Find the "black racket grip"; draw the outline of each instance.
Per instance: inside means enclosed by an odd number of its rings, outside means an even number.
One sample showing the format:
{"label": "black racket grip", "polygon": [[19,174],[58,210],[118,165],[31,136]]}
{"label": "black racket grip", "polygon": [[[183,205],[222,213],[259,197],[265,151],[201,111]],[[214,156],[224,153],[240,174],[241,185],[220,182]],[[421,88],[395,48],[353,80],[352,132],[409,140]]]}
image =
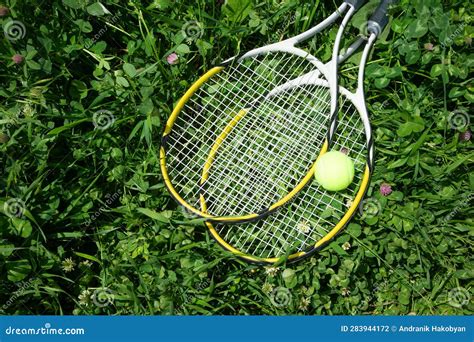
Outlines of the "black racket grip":
{"label": "black racket grip", "polygon": [[356,11],[367,1],[365,0],[345,0],[345,3],[349,4],[353,6],[355,11]]}
{"label": "black racket grip", "polygon": [[390,5],[395,4],[398,0],[382,0],[382,1],[371,17],[368,22],[368,32],[377,36],[381,34],[387,24],[389,20],[387,13]]}

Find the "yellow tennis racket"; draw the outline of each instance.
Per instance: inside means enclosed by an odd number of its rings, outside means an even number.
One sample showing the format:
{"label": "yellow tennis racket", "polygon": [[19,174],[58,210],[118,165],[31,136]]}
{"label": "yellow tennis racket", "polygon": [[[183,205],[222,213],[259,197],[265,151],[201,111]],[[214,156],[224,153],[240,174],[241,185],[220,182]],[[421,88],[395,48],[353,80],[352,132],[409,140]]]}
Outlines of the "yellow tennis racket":
{"label": "yellow tennis racket", "polygon": [[[199,79],[185,94],[176,106],[167,123],[163,134],[160,155],[161,168],[165,184],[173,197],[190,211],[213,222],[233,223],[260,219],[287,203],[310,181],[312,167],[322,147],[327,128],[319,125],[320,131],[307,130],[313,120],[320,121],[325,117],[332,117],[337,110],[337,68],[340,42],[347,22],[364,1],[356,0],[347,0],[334,13],[310,30],[289,39],[253,50],[241,56],[232,58],[212,69]],[[296,47],[336,21],[345,12],[334,43],[333,55],[330,61],[325,64],[303,49]],[[327,87],[317,82],[323,79],[327,81]],[[296,86],[300,81],[310,86],[300,87]]]}
{"label": "yellow tennis racket", "polygon": [[[313,120],[308,122],[308,130],[316,132],[327,132],[328,136],[324,148],[320,151],[320,155],[325,154],[330,140],[330,149],[345,152],[355,165],[355,180],[344,190],[335,192],[325,190],[318,182],[314,181],[294,197],[292,202],[272,215],[253,223],[233,225],[206,223],[212,235],[223,247],[248,261],[260,263],[274,263],[284,260],[294,261],[309,256],[333,239],[353,217],[368,187],[374,160],[374,148],[369,118],[366,105],[363,85],[364,71],[368,55],[376,39],[387,23],[387,10],[391,1],[384,0],[378,7],[368,22],[368,33],[359,66],[357,88],[353,93],[343,87],[339,87],[338,102],[338,111],[335,117],[327,116],[322,120]],[[319,86],[329,88],[330,84],[326,80],[306,78],[292,85],[300,90],[303,88],[312,89],[315,81]],[[207,209],[205,199],[203,199],[203,210]],[[301,143],[300,148],[311,148]],[[325,140],[325,133],[320,139]]]}

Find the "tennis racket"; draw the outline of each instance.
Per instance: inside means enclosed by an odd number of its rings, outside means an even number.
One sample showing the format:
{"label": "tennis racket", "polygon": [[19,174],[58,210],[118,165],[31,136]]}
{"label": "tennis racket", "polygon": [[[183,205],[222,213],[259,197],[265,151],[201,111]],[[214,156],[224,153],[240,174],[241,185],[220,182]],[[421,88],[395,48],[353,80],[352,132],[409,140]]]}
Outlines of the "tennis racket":
{"label": "tennis racket", "polygon": [[[193,84],[177,104],[166,124],[160,150],[160,164],[164,181],[172,197],[191,212],[214,222],[232,223],[259,219],[281,207],[297,194],[310,180],[312,168],[321,148],[321,132],[326,133],[326,128],[320,132],[310,132],[304,129],[308,122],[336,112],[337,64],[340,43],[346,23],[363,2],[359,0],[346,0],[333,14],[311,29],[299,35],[274,44],[255,49],[240,56],[229,59],[220,66],[213,68]],[[315,57],[296,46],[312,37],[336,21],[345,13],[334,42],[333,58],[325,65]],[[310,89],[293,87],[288,91],[271,91],[314,70],[318,70],[316,77],[327,80],[329,87],[318,85],[315,81]]]}
{"label": "tennis racket", "polygon": [[[238,225],[229,225],[206,223],[212,235],[220,245],[247,261],[266,264],[279,262],[286,260],[292,262],[309,256],[333,239],[351,219],[362,200],[368,187],[373,168],[374,147],[363,87],[365,65],[372,46],[388,22],[387,9],[391,1],[384,0],[378,7],[368,22],[368,33],[359,65],[356,90],[352,92],[343,87],[339,87],[337,121],[337,129],[330,130],[329,137],[332,149],[343,151],[353,160],[355,168],[355,179],[347,189],[337,192],[326,191],[315,181],[299,193],[287,207],[257,222]],[[315,81],[318,85],[329,88],[328,80],[304,77],[300,80],[299,87],[311,86]],[[324,129],[335,127],[333,117],[327,116],[325,120],[319,121],[313,120],[312,125],[322,124]],[[321,156],[327,151],[322,149]],[[292,86],[286,83],[285,87]]]}

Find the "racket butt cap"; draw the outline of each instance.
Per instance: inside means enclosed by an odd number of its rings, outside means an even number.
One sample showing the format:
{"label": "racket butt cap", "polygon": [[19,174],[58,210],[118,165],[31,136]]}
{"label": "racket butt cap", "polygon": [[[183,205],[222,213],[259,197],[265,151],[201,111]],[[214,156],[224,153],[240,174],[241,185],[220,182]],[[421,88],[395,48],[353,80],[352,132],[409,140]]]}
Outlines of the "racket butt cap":
{"label": "racket butt cap", "polygon": [[368,23],[368,32],[377,36],[381,34],[385,27],[388,23],[389,19],[387,14],[389,6],[395,4],[398,0],[383,0],[372,15]]}

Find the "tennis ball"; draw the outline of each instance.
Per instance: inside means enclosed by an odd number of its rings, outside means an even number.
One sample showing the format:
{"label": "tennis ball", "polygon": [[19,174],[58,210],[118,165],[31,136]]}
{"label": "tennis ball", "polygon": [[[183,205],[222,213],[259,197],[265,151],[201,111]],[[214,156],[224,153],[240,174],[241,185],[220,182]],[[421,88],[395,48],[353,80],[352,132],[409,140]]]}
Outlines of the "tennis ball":
{"label": "tennis ball", "polygon": [[352,160],[344,153],[337,151],[330,151],[321,156],[316,162],[314,174],[315,178],[324,189],[331,191],[339,191],[348,187],[353,180],[354,176],[354,165]]}

